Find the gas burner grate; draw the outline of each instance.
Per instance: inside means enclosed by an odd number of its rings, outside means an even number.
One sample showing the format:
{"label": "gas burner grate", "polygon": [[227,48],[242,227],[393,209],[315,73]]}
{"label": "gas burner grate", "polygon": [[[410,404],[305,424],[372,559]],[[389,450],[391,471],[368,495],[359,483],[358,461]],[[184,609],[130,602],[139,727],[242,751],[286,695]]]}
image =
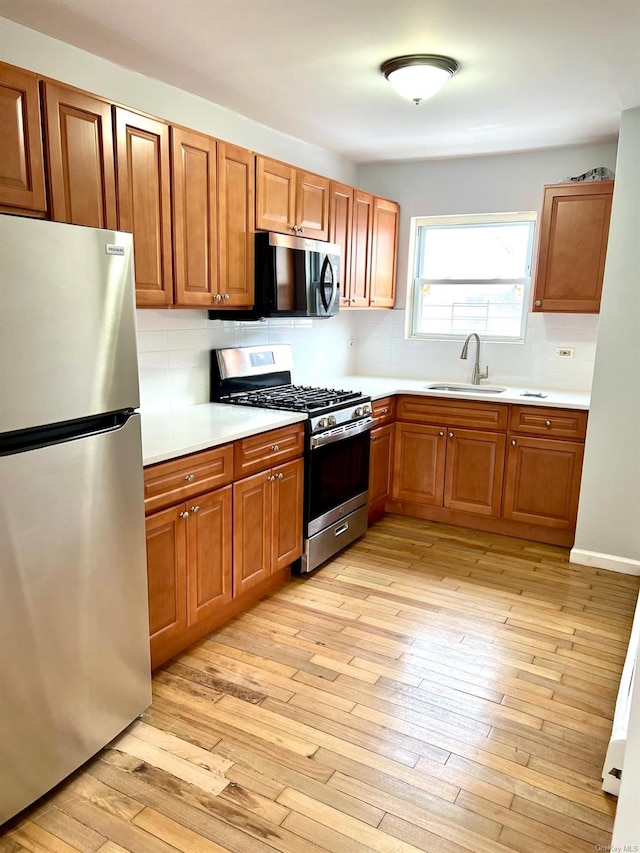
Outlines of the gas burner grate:
{"label": "gas burner grate", "polygon": [[360,399],[363,395],[359,392],[332,389],[328,388],[318,388],[311,386],[286,385],[261,389],[230,395],[228,401],[236,404],[267,408],[273,408],[312,413],[318,411],[341,405],[347,402]]}

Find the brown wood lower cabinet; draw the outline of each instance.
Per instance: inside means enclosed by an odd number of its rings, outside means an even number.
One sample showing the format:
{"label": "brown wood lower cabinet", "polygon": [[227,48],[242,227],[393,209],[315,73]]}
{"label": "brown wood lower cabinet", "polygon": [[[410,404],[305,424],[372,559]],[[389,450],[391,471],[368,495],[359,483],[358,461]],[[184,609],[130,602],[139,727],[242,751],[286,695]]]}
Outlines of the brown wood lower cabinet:
{"label": "brown wood lower cabinet", "polygon": [[390,497],[392,486],[393,474],[394,424],[372,429],[371,436],[370,473],[369,480],[369,509],[371,513],[383,507],[385,501]]}
{"label": "brown wood lower cabinet", "polygon": [[564,530],[574,530],[576,521],[584,448],[584,444],[579,442],[517,436],[510,439],[505,478],[503,517],[507,519]]}
{"label": "brown wood lower cabinet", "polygon": [[[394,460],[392,499],[381,499],[384,508],[402,514],[566,546],[572,545],[576,522],[587,419],[587,412],[546,407],[493,404],[462,400],[400,396],[397,405],[398,421],[395,425]],[[377,462],[372,471],[372,484],[379,475]]]}
{"label": "brown wood lower cabinet", "polygon": [[151,659],[154,668],[269,592],[286,578],[290,564],[301,555],[303,494],[303,425],[296,424],[200,452],[147,467],[144,471]]}
{"label": "brown wood lower cabinet", "polygon": [[505,436],[497,433],[459,429],[452,430],[444,426],[436,426],[400,423],[396,425],[394,486],[393,495],[395,499],[436,507],[446,507],[453,510],[496,517],[500,515],[502,481],[505,452]]}
{"label": "brown wood lower cabinet", "polygon": [[302,535],[303,463],[300,458],[246,478],[234,484],[234,595],[244,592],[271,574],[289,565],[302,554]]}
{"label": "brown wood lower cabinet", "polygon": [[194,500],[148,516],[146,520],[147,536],[147,562],[151,653],[154,664],[165,657],[165,650],[188,629],[207,619],[214,609],[230,601],[232,597],[232,487],[228,486],[201,496]]}

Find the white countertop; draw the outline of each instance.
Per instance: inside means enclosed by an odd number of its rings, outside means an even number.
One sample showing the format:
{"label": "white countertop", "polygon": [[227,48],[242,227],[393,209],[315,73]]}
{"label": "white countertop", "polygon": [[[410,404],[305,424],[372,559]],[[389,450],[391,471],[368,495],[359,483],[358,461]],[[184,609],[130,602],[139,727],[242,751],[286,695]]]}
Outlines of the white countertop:
{"label": "white countertop", "polygon": [[247,437],[259,433],[307,420],[304,414],[211,403],[162,411],[141,413],[143,461],[145,466],[175,458]]}
{"label": "white countertop", "polygon": [[[588,410],[590,403],[590,392],[546,389],[542,387],[507,387],[502,393],[482,393],[471,389],[466,393],[428,390],[427,386],[431,384],[448,384],[463,385],[467,383],[449,382],[438,380],[409,380],[401,378],[354,375],[334,377],[326,381],[327,386],[343,389],[360,391],[376,399],[394,394],[415,394],[453,399],[477,400],[495,402]],[[467,385],[469,389],[488,387],[506,387],[498,383],[481,382],[479,386]],[[521,396],[526,392],[543,394],[543,397]]]}
{"label": "white countertop", "polygon": [[[307,420],[304,414],[221,404],[209,403],[157,412],[142,412],[142,441],[144,466],[182,456],[273,429]],[[495,402],[525,404],[563,408],[589,409],[590,393],[538,388],[507,388],[503,393],[449,392],[427,390],[426,386],[436,381],[354,375],[329,378],[321,384],[336,388],[360,391],[376,399],[395,394],[405,393],[452,399],[466,399]],[[526,391],[542,393],[545,397],[527,397],[521,395]],[[317,377],[310,384],[320,385]],[[301,381],[297,376],[294,381]]]}

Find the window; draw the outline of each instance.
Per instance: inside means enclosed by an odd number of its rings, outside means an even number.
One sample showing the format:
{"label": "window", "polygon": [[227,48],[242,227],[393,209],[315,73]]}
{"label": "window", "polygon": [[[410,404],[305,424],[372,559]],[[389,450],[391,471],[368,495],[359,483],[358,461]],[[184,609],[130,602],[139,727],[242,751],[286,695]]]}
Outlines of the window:
{"label": "window", "polygon": [[463,337],[475,331],[486,339],[512,341],[523,340],[530,288],[532,251],[536,214],[531,213],[419,218],[412,220],[412,237],[415,254],[413,287],[410,296],[410,333],[412,337],[435,337],[440,338]]}

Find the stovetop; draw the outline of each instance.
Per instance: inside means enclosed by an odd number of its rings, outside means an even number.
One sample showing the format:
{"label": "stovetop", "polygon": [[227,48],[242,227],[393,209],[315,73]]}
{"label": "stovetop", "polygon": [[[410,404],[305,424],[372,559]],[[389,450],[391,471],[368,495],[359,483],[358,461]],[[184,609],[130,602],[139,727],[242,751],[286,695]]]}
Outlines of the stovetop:
{"label": "stovetop", "polygon": [[306,427],[312,432],[367,418],[371,412],[370,398],[361,392],[292,384],[291,371],[293,364],[291,346],[282,344],[267,345],[224,349],[211,351],[211,401],[305,413],[310,416]]}
{"label": "stovetop", "polygon": [[360,392],[289,384],[275,387],[269,387],[240,393],[230,394],[221,400],[236,404],[266,408],[282,409],[292,411],[300,411],[315,415],[331,410],[348,402],[360,400],[364,395]]}

